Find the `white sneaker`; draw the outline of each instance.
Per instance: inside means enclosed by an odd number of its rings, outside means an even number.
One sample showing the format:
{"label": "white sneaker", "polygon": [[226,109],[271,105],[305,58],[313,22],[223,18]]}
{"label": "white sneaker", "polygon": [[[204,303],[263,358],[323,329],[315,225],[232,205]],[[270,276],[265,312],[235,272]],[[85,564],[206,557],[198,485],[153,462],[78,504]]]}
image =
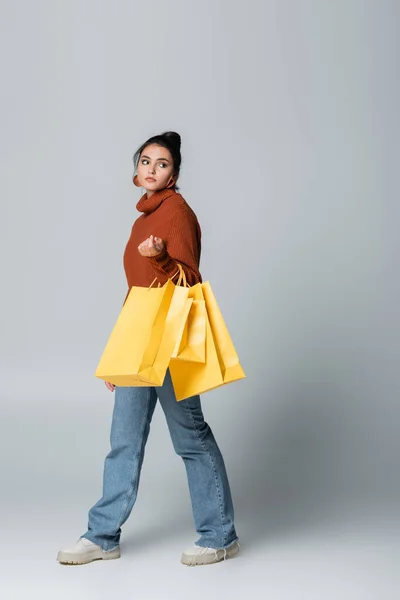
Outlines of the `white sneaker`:
{"label": "white sneaker", "polygon": [[181,563],[190,566],[202,565],[216,563],[233,557],[237,555],[239,551],[240,545],[238,541],[237,541],[226,549],[217,549],[195,545],[183,552],[181,559]]}
{"label": "white sneaker", "polygon": [[58,551],[57,560],[62,564],[84,564],[92,562],[92,561],[101,559],[106,560],[118,558],[120,557],[120,550],[119,546],[113,550],[105,551],[99,545],[95,544],[86,538],[82,537],[72,546],[68,548]]}

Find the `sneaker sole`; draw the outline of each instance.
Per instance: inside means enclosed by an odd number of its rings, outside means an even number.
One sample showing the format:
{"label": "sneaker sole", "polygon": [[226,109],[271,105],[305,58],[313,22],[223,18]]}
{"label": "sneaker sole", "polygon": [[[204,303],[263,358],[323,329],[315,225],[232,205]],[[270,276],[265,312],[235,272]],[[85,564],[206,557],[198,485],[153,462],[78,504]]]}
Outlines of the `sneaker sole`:
{"label": "sneaker sole", "polygon": [[239,548],[240,548],[238,544],[233,544],[232,546],[226,549],[226,557],[225,555],[225,551],[222,549],[217,550],[217,556],[212,554],[195,556],[190,555],[182,554],[181,563],[187,566],[199,566],[217,563],[222,561],[226,559],[235,557],[239,552]]}
{"label": "sneaker sole", "polygon": [[75,565],[87,564],[96,560],[109,560],[116,559],[120,558],[120,549],[118,548],[111,551],[106,552],[101,550],[97,550],[85,556],[77,554],[73,554],[59,551],[57,556],[57,560],[60,564]]}

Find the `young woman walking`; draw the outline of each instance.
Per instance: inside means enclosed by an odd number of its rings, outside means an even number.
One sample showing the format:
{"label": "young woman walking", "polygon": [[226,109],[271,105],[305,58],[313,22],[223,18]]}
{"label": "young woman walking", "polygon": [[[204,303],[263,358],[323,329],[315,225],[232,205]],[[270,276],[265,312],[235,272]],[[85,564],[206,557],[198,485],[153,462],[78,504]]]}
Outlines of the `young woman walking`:
{"label": "young woman walking", "polygon": [[[155,406],[158,399],[164,412],[175,451],[183,459],[186,470],[196,531],[200,537],[193,545],[182,553],[181,562],[187,565],[201,565],[213,563],[235,556],[240,548],[234,524],[234,511],[230,488],[223,458],[211,429],[204,419],[199,395],[178,402],[175,396],[169,369],[161,387],[122,387],[106,382],[107,388],[115,393],[110,439],[111,449],[104,461],[103,496],[90,510],[88,516],[88,529],[71,547],[58,551],[57,560],[62,564],[85,564],[94,560],[119,558],[121,527],[129,517],[136,500],[145,447]],[[150,137],[134,154],[134,166],[138,170],[132,181],[147,190],[136,205],[141,214],[134,223],[124,254],[124,265],[129,291],[132,286],[149,286],[156,276],[161,285],[178,272],[177,262],[182,264],[189,286],[202,281],[199,267],[201,248],[201,230],[195,214],[177,189],[177,181],[181,166],[180,136],[173,131]]]}

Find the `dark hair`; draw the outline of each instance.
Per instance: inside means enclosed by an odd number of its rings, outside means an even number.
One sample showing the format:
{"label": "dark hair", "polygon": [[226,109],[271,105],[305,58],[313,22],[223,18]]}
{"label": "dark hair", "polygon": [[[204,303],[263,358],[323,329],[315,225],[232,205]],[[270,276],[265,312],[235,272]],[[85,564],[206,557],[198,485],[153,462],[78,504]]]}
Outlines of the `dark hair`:
{"label": "dark hair", "polygon": [[[168,131],[158,135],[152,136],[138,148],[133,157],[133,162],[136,171],[140,157],[140,156],[144,149],[151,144],[156,144],[169,150],[173,160],[173,171],[172,175],[176,183],[179,176],[181,161],[181,138],[179,134],[173,131]],[[174,188],[177,192],[180,189],[175,182]]]}

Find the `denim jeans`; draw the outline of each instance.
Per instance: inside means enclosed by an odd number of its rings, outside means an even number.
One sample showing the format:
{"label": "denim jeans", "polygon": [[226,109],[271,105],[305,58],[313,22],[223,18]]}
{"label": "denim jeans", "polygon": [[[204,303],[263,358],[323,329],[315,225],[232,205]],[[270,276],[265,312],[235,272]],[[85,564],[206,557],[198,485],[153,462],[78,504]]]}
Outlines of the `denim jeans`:
{"label": "denim jeans", "polygon": [[128,519],[136,500],[143,459],[151,421],[158,398],[165,415],[175,452],[182,457],[186,469],[195,526],[200,537],[195,544],[215,548],[227,548],[238,539],[234,525],[234,509],[224,461],[211,429],[204,419],[199,395],[177,402],[175,396],[169,370],[161,387],[116,387],[110,437],[111,449],[104,460],[103,497],[89,510],[88,529],[82,536],[101,546],[104,551],[112,550],[119,545],[122,524]]}

